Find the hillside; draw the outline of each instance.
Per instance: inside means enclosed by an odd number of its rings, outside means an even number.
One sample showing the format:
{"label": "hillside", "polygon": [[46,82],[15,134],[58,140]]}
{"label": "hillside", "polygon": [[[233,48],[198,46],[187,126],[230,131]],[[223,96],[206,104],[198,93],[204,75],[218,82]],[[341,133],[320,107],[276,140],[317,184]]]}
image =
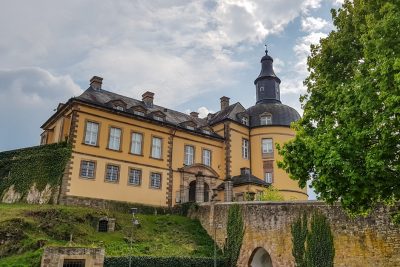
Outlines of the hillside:
{"label": "hillside", "polygon": [[[164,256],[188,256],[211,257],[213,253],[213,242],[198,222],[182,216],[174,215],[152,215],[138,214],[137,217],[141,223],[140,227],[133,229],[131,221],[131,215],[119,212],[78,207],[49,205],[0,204],[0,266],[39,266],[43,246],[55,245],[64,246],[68,245],[79,246],[100,246],[105,248],[106,256],[139,255]],[[112,233],[102,233],[96,231],[98,219],[105,215],[116,218],[116,231]],[[131,248],[130,241],[131,234],[133,240]],[[69,241],[72,234],[72,243]]]}

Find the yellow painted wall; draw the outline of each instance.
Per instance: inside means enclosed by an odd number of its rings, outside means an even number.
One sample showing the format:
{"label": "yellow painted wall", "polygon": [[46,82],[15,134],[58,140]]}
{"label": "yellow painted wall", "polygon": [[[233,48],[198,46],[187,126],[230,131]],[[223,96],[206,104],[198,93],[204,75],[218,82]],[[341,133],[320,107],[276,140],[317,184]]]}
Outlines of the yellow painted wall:
{"label": "yellow painted wall", "polygon": [[241,175],[240,174],[240,169],[246,167],[246,168],[250,168],[250,156],[247,160],[242,157],[242,138],[250,140],[249,139],[249,131],[247,127],[234,123],[230,122],[231,136],[231,176]]}
{"label": "yellow painted wall", "polygon": [[287,200],[293,199],[306,200],[309,198],[300,192],[306,193],[307,189],[300,189],[296,181],[290,179],[287,173],[283,170],[278,168],[277,161],[283,160],[275,147],[276,142],[281,145],[293,138],[294,138],[295,134],[293,130],[287,127],[276,127],[266,126],[252,129],[250,133],[251,151],[251,168],[254,175],[260,178],[264,178],[262,151],[261,139],[266,138],[272,138],[274,144],[273,148],[274,150],[274,154],[273,158],[267,160],[273,160],[273,176],[274,181],[273,185],[276,189],[298,191],[300,193],[292,192],[281,192]]}
{"label": "yellow painted wall", "polygon": [[[124,164],[117,160],[103,159],[93,156],[82,155],[78,153],[73,153],[73,163],[72,172],[68,195],[84,197],[105,199],[110,200],[123,201],[148,204],[158,206],[166,206],[167,174],[167,170],[161,169],[154,167],[144,167],[139,164],[132,163]],[[96,172],[95,179],[86,179],[79,176],[81,160],[92,160],[96,162]],[[118,183],[108,182],[105,181],[105,174],[106,164],[111,164],[120,165],[120,177]],[[128,185],[128,168],[130,167],[137,168],[142,170],[142,182],[140,186],[136,186]],[[161,189],[156,189],[150,188],[150,171],[154,172],[158,172],[162,174],[162,182]]]}
{"label": "yellow painted wall", "polygon": [[[166,205],[168,170],[168,145],[169,139],[173,136],[172,164],[173,174],[173,188],[172,192],[173,196],[172,203],[175,204],[176,192],[179,191],[181,177],[178,169],[183,167],[184,159],[184,145],[191,145],[195,147],[195,163],[202,163],[202,149],[209,149],[212,153],[212,160],[211,167],[222,177],[224,177],[224,167],[223,140],[216,140],[178,130],[178,131],[162,126],[143,121],[125,117],[85,106],[80,106],[79,117],[77,127],[77,131],[76,144],[74,150],[81,157],[87,157],[95,159],[99,162],[96,169],[103,172],[100,180],[95,182],[97,190],[94,194],[90,192],[92,189],[85,187],[81,187],[82,179],[78,177],[79,172],[75,171],[72,175],[76,181],[76,176],[79,182],[71,182],[69,195],[94,197],[111,199],[115,200],[145,203],[153,205]],[[128,166],[140,166],[143,174],[143,180],[148,179],[150,171],[163,171],[163,186],[162,190],[150,189],[146,184],[146,189],[142,186],[131,189],[132,186],[127,185]],[[104,182],[104,175],[105,165],[107,162],[116,164],[121,166],[121,178],[124,174],[124,180],[117,185]],[[99,129],[98,146],[92,146],[84,144],[84,138],[86,121],[91,121],[99,123]],[[117,127],[122,129],[122,139],[120,152],[108,149],[109,130],[110,126]],[[130,154],[131,137],[131,131],[143,133],[143,155],[134,155]],[[151,158],[151,141],[153,135],[163,139],[162,148],[162,160]],[[108,186],[122,190],[120,194],[107,193],[103,196],[103,190],[108,190]],[[130,192],[139,190],[140,188],[144,189],[143,193],[137,194],[141,198],[131,197]],[[72,169],[79,170],[80,166],[80,161],[74,160]],[[84,181],[87,182],[95,183],[92,181]]]}

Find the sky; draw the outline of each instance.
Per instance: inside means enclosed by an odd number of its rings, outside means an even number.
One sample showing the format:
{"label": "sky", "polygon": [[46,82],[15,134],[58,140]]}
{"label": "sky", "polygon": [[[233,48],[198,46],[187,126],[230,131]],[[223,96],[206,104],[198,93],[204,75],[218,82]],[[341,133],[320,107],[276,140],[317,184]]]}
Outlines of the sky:
{"label": "sky", "polygon": [[71,0],[67,1],[39,0],[32,1],[24,0],[0,0],[0,151],[30,146],[39,144],[42,123],[53,114],[58,104],[80,94],[88,88],[90,78],[95,75],[103,77],[103,89],[139,99],[145,91],[154,91],[156,104],[184,112],[197,111],[203,116],[219,110],[221,96],[231,97],[231,103],[239,102],[247,108],[255,104],[255,87],[253,82],[260,72],[260,60],[264,53],[264,43],[268,44],[269,55],[273,56],[275,72],[281,80],[281,102],[295,108],[302,114],[299,96],[305,92],[303,81],[307,74],[306,61],[311,43],[316,43],[333,29],[330,12],[331,8],[340,8],[341,0],[174,0],[170,1],[158,0]]}

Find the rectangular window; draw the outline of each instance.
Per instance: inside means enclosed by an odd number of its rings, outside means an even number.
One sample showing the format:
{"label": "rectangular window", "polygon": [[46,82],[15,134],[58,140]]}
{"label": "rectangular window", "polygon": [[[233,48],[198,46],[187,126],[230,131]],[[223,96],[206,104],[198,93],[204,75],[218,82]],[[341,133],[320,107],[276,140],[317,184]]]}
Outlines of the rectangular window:
{"label": "rectangular window", "polygon": [[271,184],[272,184],[272,172],[266,172],[265,175],[265,182]]}
{"label": "rectangular window", "polygon": [[118,182],[119,178],[119,166],[109,164],[107,165],[106,174],[106,178],[105,176],[106,181],[114,182]]}
{"label": "rectangular window", "polygon": [[129,169],[129,184],[134,185],[140,185],[141,183],[141,181],[142,171],[137,169]]}
{"label": "rectangular window", "polygon": [[93,179],[95,176],[95,162],[93,161],[87,161],[83,160],[81,161],[80,176],[84,178]]}
{"label": "rectangular window", "polygon": [[203,164],[207,166],[211,166],[211,151],[207,149],[204,149],[203,152]]}
{"label": "rectangular window", "polygon": [[150,176],[150,187],[153,188],[160,189],[161,187],[161,174],[159,173],[151,173]]}
{"label": "rectangular window", "polygon": [[272,123],[272,116],[270,115],[264,115],[266,116],[261,116],[260,120],[260,124],[263,125],[271,125]]}
{"label": "rectangular window", "polygon": [[109,143],[108,148],[114,150],[120,150],[121,131],[121,129],[112,127],[110,128]]}
{"label": "rectangular window", "polygon": [[242,156],[244,159],[248,159],[249,155],[249,141],[246,139],[242,139]]}
{"label": "rectangular window", "polygon": [[138,111],[139,110],[135,110],[132,112],[136,115],[143,116],[145,115],[144,112]]}
{"label": "rectangular window", "polygon": [[164,121],[164,118],[159,116],[154,116],[153,118],[158,121]]}
{"label": "rectangular window", "polygon": [[265,154],[269,154],[273,153],[273,143],[272,139],[262,139],[262,153]]}
{"label": "rectangular window", "polygon": [[248,125],[248,118],[246,117],[242,117],[242,124],[246,125],[247,127]]}
{"label": "rectangular window", "polygon": [[194,147],[189,145],[185,145],[184,150],[184,164],[187,165],[192,165],[194,162]]}
{"label": "rectangular window", "polygon": [[97,146],[98,136],[99,125],[100,124],[88,121],[87,120],[86,125],[85,138],[84,143],[90,145]]}
{"label": "rectangular window", "polygon": [[162,157],[162,140],[161,138],[153,137],[152,140],[152,146],[151,153],[151,157],[159,159],[163,158]]}
{"label": "rectangular window", "polygon": [[131,140],[131,153],[134,154],[138,155],[142,155],[142,149],[143,135],[139,133],[132,133]]}

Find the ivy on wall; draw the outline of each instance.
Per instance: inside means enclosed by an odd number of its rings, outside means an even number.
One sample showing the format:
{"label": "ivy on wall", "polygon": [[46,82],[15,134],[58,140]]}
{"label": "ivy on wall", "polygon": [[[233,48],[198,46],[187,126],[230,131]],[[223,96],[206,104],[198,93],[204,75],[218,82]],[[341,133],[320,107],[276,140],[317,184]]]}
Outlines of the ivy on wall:
{"label": "ivy on wall", "polygon": [[291,227],[293,248],[292,253],[295,259],[295,267],[334,267],[334,262],[335,250],[334,248],[333,237],[329,223],[326,217],[322,214],[316,212],[312,214],[310,222],[310,230],[308,227],[307,215],[305,214],[294,222]]}
{"label": "ivy on wall", "polygon": [[71,156],[71,144],[64,142],[62,143],[39,146],[15,150],[3,152],[0,153],[0,195],[3,195],[5,190],[14,184],[14,190],[24,196],[33,184],[36,184],[36,188],[41,192],[47,185],[54,186],[60,185],[62,176],[66,165]]}
{"label": "ivy on wall", "polygon": [[242,210],[238,203],[230,206],[228,211],[227,228],[227,238],[224,251],[224,255],[226,258],[226,267],[236,267],[239,256],[244,234],[244,223],[243,219]]}

